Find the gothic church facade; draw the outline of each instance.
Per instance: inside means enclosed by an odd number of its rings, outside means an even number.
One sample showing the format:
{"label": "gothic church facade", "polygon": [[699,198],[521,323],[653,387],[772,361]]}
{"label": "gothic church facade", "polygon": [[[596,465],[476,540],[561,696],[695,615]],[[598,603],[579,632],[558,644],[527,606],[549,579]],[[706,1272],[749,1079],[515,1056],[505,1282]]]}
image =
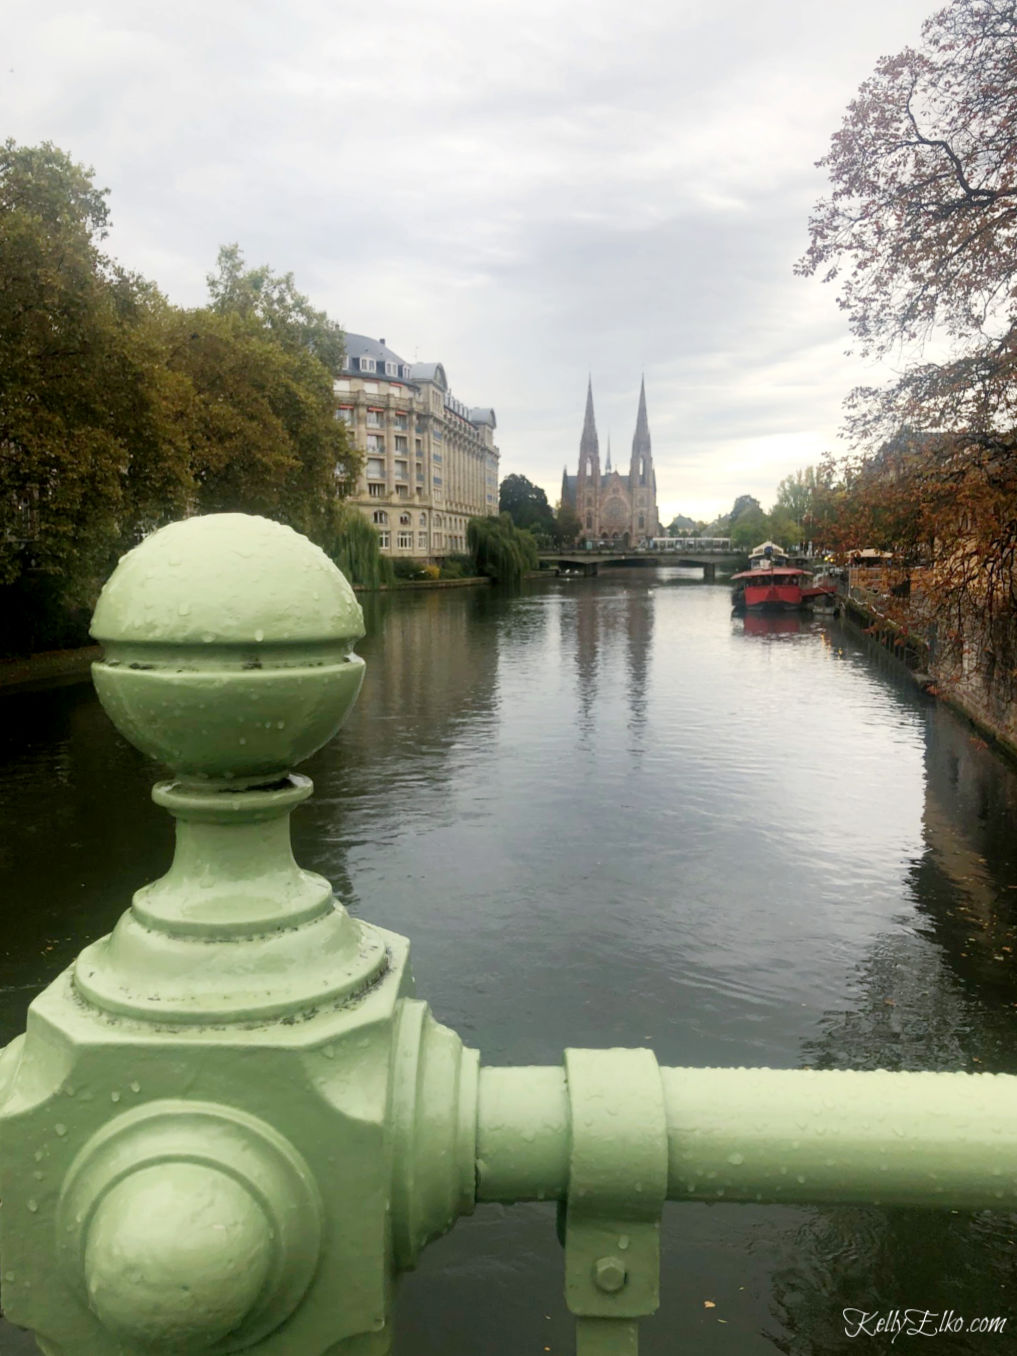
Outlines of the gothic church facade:
{"label": "gothic church facade", "polygon": [[607,541],[620,547],[635,546],[640,542],[660,535],[655,476],[646,408],[645,380],[641,385],[635,433],[633,438],[629,472],[627,478],[611,468],[610,446],[602,474],[600,463],[599,444],[594,415],[591,378],[588,388],[577,475],[569,476],[566,465],[562,485],[561,504],[571,506],[580,520],[580,540]]}

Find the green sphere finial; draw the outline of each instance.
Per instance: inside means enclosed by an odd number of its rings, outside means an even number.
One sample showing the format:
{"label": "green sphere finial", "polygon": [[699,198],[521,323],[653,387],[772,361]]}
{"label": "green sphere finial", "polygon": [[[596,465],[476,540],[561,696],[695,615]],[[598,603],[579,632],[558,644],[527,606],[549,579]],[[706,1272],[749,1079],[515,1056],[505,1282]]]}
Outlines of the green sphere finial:
{"label": "green sphere finial", "polygon": [[348,582],[322,551],[292,529],[266,519],[235,513],[185,519],[153,534],[123,558],[101,593],[90,630],[104,646],[105,658],[92,668],[102,705],[123,734],[141,750],[169,766],[181,779],[236,787],[277,780],[332,737],[354,703],[363,677],[363,663],[351,648],[364,631],[362,613]]}

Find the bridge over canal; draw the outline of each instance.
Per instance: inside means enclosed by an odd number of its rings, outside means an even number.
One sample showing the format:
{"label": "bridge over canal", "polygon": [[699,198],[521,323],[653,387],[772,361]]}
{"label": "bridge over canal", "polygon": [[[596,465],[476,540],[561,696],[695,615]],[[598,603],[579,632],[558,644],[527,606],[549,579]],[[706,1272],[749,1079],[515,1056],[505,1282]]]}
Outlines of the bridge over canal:
{"label": "bridge over canal", "polygon": [[729,550],[700,550],[688,547],[672,549],[647,548],[643,549],[610,547],[585,549],[571,548],[540,552],[541,567],[554,566],[561,572],[574,572],[596,577],[601,567],[625,566],[656,567],[663,564],[702,568],[704,580],[713,580],[719,567],[722,573],[735,572],[746,560],[746,553]]}

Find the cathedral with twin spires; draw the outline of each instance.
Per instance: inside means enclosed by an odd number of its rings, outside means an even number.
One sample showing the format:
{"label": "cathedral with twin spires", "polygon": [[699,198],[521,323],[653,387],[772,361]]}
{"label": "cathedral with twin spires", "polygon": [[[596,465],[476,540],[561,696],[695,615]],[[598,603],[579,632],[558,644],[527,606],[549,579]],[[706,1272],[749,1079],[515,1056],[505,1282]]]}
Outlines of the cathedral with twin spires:
{"label": "cathedral with twin spires", "polygon": [[594,415],[591,378],[588,388],[577,475],[570,476],[566,467],[563,477],[561,501],[572,508],[579,517],[581,540],[607,541],[619,547],[629,547],[659,535],[656,486],[646,408],[645,381],[641,384],[636,426],[627,478],[611,468],[610,444],[603,473],[600,464],[599,444]]}

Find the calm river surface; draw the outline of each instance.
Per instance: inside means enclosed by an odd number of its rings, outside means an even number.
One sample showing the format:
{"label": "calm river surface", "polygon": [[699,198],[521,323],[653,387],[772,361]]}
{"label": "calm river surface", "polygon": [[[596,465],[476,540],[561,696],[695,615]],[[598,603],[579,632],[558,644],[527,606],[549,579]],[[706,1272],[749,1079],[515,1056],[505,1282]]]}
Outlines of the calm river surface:
{"label": "calm river surface", "polygon": [[[672,568],[535,584],[520,597],[479,589],[367,597],[366,682],[359,706],[335,742],[307,765],[318,794],[294,823],[297,859],[331,878],[352,911],[411,937],[418,993],[490,1063],[558,1063],[564,1046],[651,1046],[663,1064],[1016,1071],[1017,777],[948,713],[910,688],[868,644],[820,621],[747,622],[730,617],[727,589]],[[642,1355],[889,1352],[889,1339],[844,1336],[842,1309],[916,1308],[1017,1319],[1014,1215],[691,1204],[666,1206],[661,1311],[642,1325]],[[86,685],[2,697],[0,809],[5,830],[0,848],[0,1044],[21,1030],[26,1004],[91,938],[109,930],[134,888],[166,868],[170,829],[147,795],[155,771],[115,735]],[[398,1356],[505,1356],[574,1350],[551,1206],[484,1207],[431,1248],[400,1290]],[[1011,1336],[939,1338],[933,1353],[1016,1351]],[[31,1352],[33,1344],[0,1321],[0,1353]]]}

